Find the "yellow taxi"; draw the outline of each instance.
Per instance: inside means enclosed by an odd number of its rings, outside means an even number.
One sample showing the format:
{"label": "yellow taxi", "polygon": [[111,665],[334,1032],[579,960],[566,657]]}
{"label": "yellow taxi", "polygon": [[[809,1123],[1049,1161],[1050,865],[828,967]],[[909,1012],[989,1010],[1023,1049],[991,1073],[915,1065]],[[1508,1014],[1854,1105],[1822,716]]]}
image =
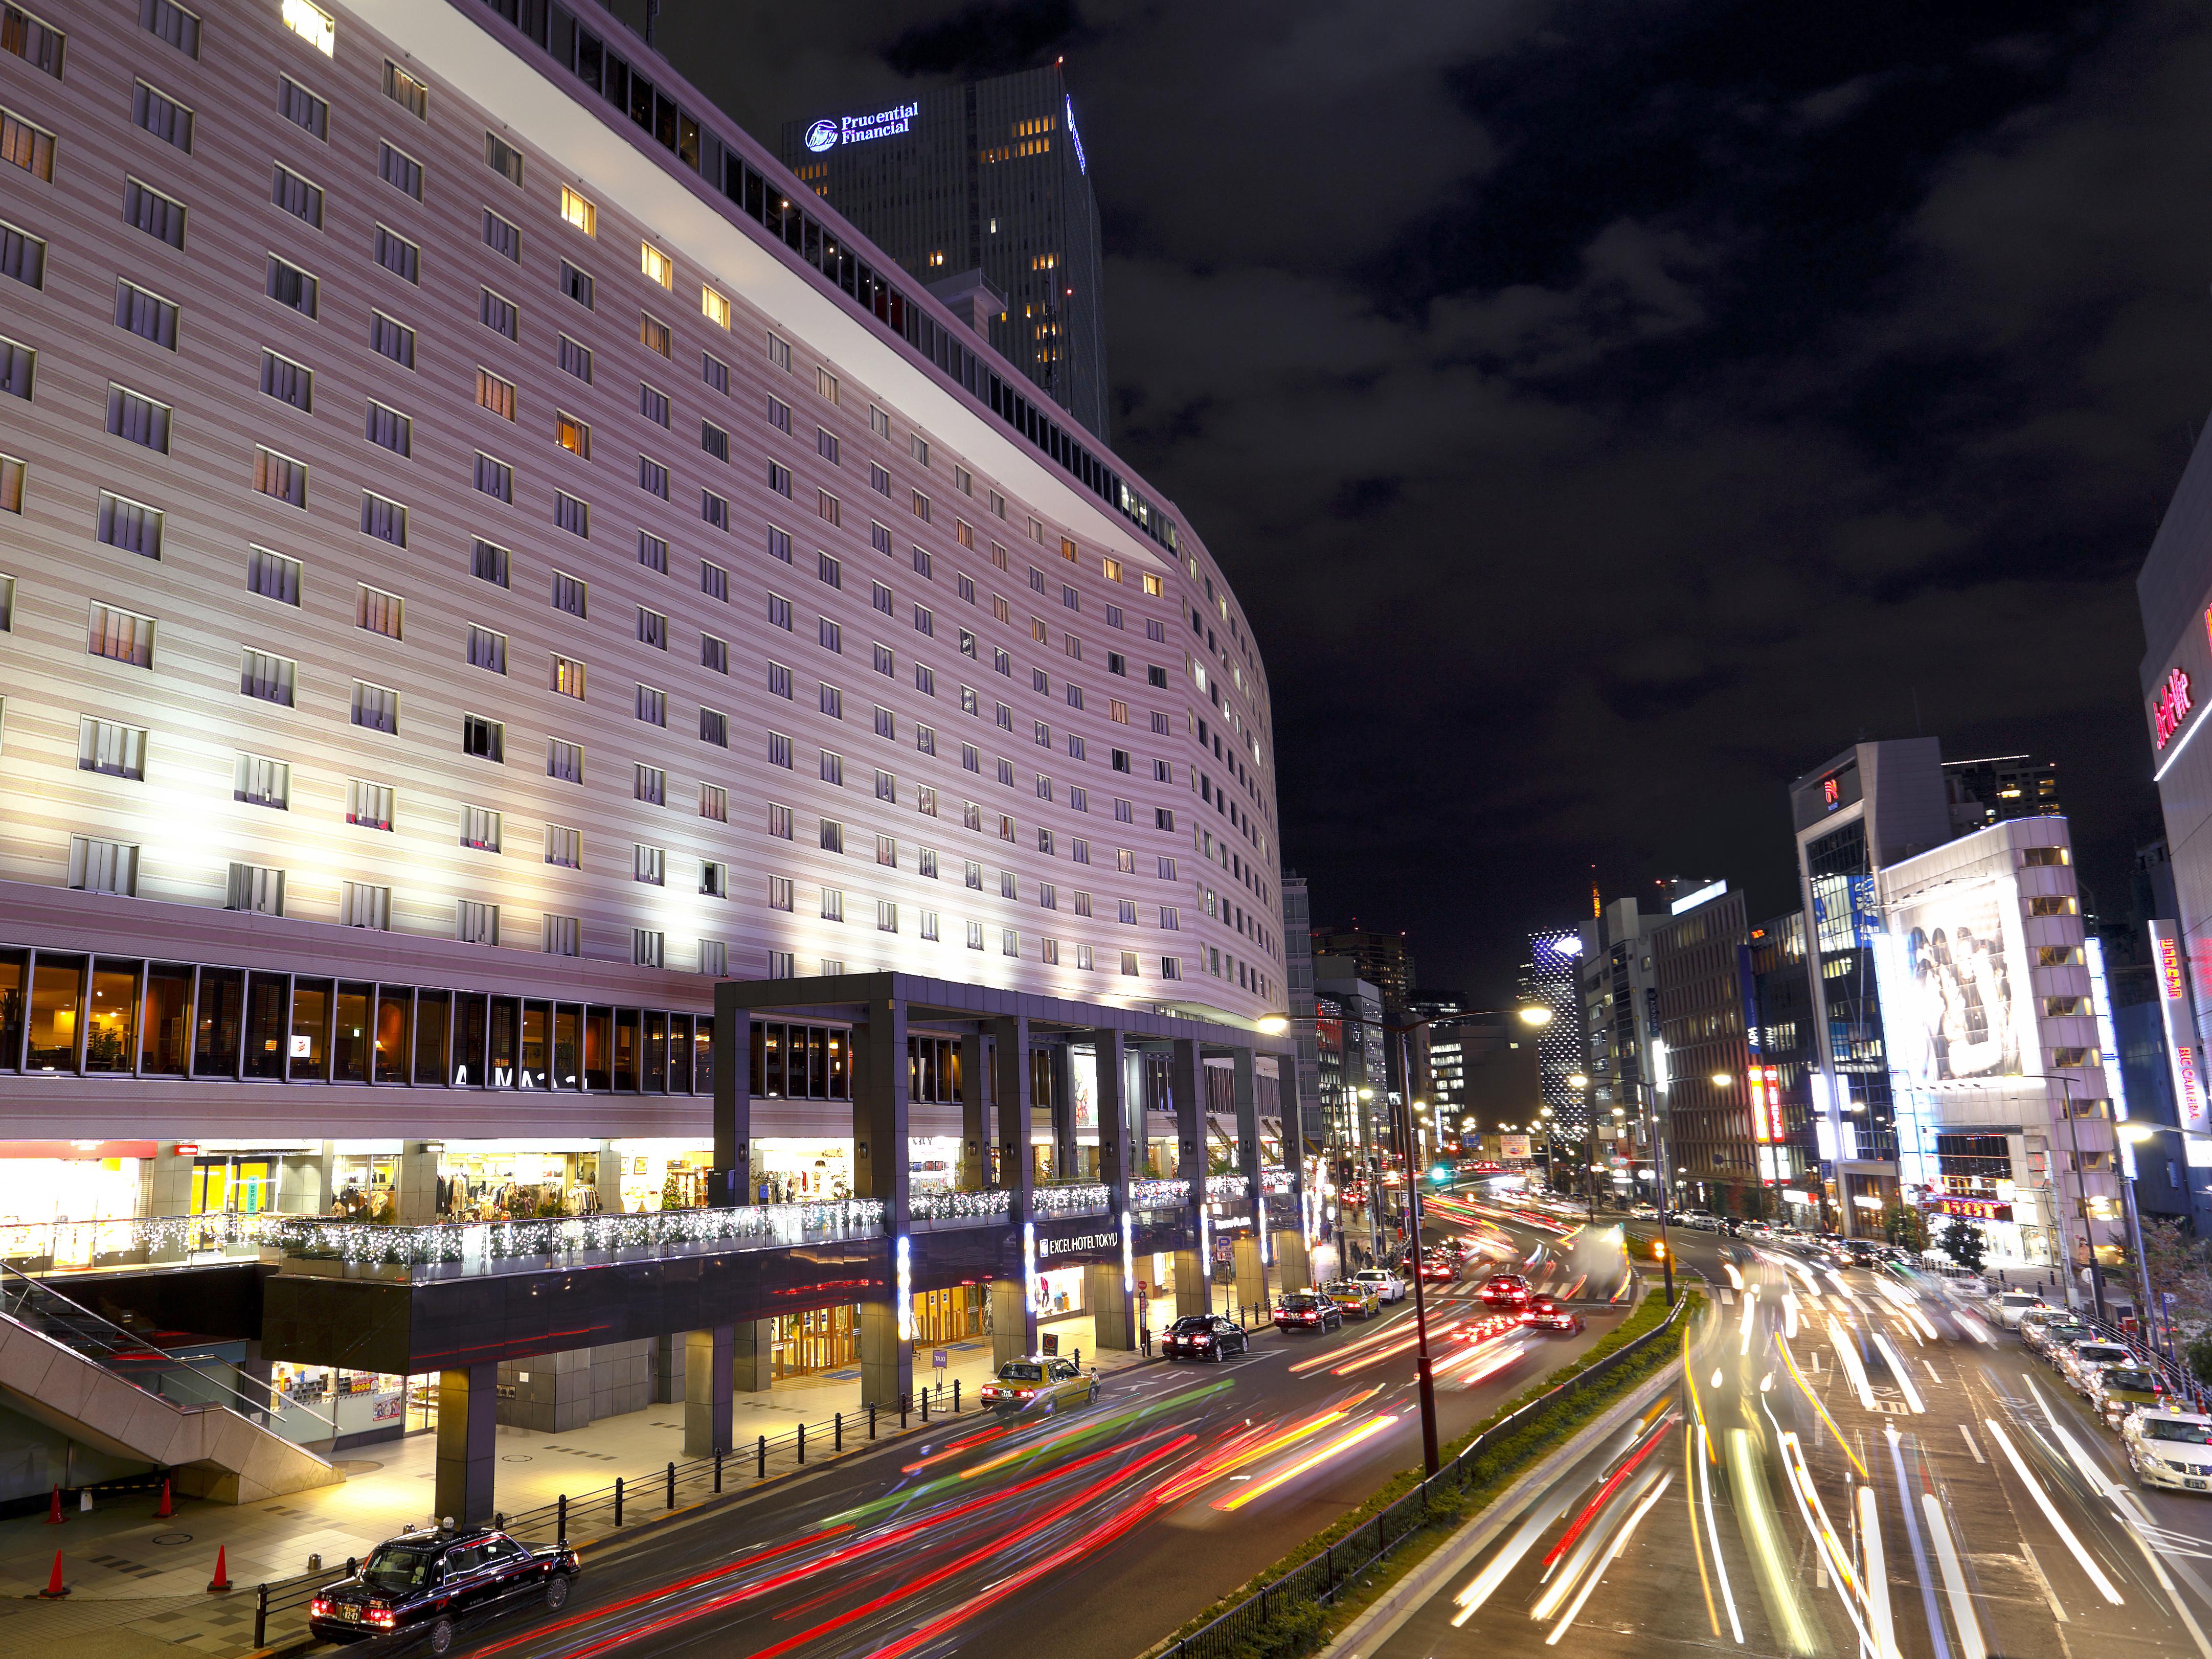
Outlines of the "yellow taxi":
{"label": "yellow taxi", "polygon": [[1100,1387],[1096,1373],[1083,1373],[1071,1359],[1053,1356],[1042,1356],[1011,1360],[1001,1366],[995,1377],[985,1384],[980,1395],[985,1407],[1004,1411],[1033,1411],[1049,1413],[1061,1407],[1097,1401]]}
{"label": "yellow taxi", "polygon": [[1348,1279],[1328,1282],[1323,1288],[1323,1293],[1334,1301],[1344,1316],[1366,1320],[1378,1316],[1381,1309],[1381,1298],[1375,1285]]}

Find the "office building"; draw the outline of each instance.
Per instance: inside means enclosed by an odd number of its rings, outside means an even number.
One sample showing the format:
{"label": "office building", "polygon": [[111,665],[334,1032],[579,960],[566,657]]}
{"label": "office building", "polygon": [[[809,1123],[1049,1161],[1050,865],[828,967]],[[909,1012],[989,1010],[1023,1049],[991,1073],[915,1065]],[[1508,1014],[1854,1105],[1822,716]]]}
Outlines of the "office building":
{"label": "office building", "polygon": [[[1577,972],[1586,946],[1583,934],[1577,927],[1543,929],[1528,935],[1529,957],[1521,969],[1520,1005],[1547,1009],[1552,1018],[1536,1030],[1545,1103],[1552,1107],[1555,1121],[1574,1136],[1586,1138],[1590,1120],[1590,1103]],[[1580,1088],[1571,1079],[1585,1079]]]}
{"label": "office building", "polygon": [[1360,978],[1376,988],[1386,1010],[1405,1012],[1413,994],[1414,965],[1406,935],[1358,928],[1356,919],[1349,927],[1317,927],[1312,930],[1312,948],[1316,957],[1348,958]]}
{"label": "office building", "polygon": [[1063,66],[1054,64],[854,109],[813,112],[783,123],[781,158],[817,197],[920,282],[972,295],[977,275],[991,292],[977,319],[996,349],[1102,443],[1109,440],[1103,319],[1101,228],[1092,183]]}
{"label": "office building", "polygon": [[1328,1139],[1316,1020],[1318,1017],[1315,991],[1310,893],[1306,878],[1285,869],[1280,881],[1284,973],[1288,1012],[1297,1051],[1297,1095],[1301,1123],[1309,1146],[1317,1146]]}
{"label": "office building", "polygon": [[[987,1002],[1011,1022],[1058,998],[1107,1031],[1218,1033],[1180,1097],[1283,1110],[1272,1058],[1247,1090],[1227,1050],[1285,1004],[1273,747],[1265,670],[1234,592],[1191,527],[985,341],[592,4],[261,2],[198,15],[160,0],[124,12],[58,0],[0,34],[0,98],[32,140],[0,167],[0,629],[6,676],[0,860],[0,1222],[41,1227],[46,1257],[180,1254],[197,1218],[273,1211],[417,1221],[678,1209],[710,1200],[903,1203],[915,1188],[987,1185],[977,1127],[984,1060],[919,1010]],[[1060,1115],[1031,1155],[1064,1178],[1117,1167],[1091,1037],[1040,1044],[1035,1097]],[[849,1288],[770,1325],[777,1371],[842,1364],[867,1346]],[[855,1137],[854,1068],[914,1007],[911,1090],[878,1046],[876,1076],[906,1155]],[[717,1140],[717,998],[772,981],[724,1059],[751,1129]],[[975,1329],[973,1282],[919,1311],[924,1339]],[[1154,1118],[1145,1157],[1177,1138]]]}
{"label": "office building", "polygon": [[1747,1020],[1748,939],[1745,895],[1724,890],[1669,916],[1651,929],[1650,945],[1659,1041],[1665,1045],[1660,1091],[1669,1160],[1677,1174],[1677,1192],[1699,1204],[1720,1204],[1742,1213],[1746,1189],[1760,1183],[1759,1144],[1765,1139],[1753,1121],[1763,1102],[1763,1085],[1753,1076]]}
{"label": "office building", "polygon": [[1994,823],[2028,817],[2063,815],[2055,763],[2037,762],[2024,754],[1943,762],[1942,769],[1954,833],[1962,835]]}

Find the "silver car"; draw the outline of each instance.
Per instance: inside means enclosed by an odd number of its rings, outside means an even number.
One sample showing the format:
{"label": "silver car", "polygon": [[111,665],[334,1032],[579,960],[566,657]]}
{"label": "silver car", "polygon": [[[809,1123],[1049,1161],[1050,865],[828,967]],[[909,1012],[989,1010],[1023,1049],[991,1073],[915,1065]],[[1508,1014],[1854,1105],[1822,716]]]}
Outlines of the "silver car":
{"label": "silver car", "polygon": [[2058,1368],[2076,1391],[2087,1400],[2093,1397],[2099,1369],[2109,1365],[2124,1365],[2131,1363],[2133,1356],[2124,1346],[2099,1339],[2073,1342],[2059,1355]]}
{"label": "silver car", "polygon": [[2144,1408],[2126,1418],[2120,1432],[2132,1468],[2143,1485],[2162,1488],[2212,1493],[2212,1417],[2172,1410]]}
{"label": "silver car", "polygon": [[2022,1316],[2030,1310],[2042,1305],[2040,1297],[2032,1293],[2007,1290],[1990,1296],[1984,1302],[1984,1310],[1991,1319],[2005,1328],[2016,1330],[2020,1328]]}
{"label": "silver car", "polygon": [[1373,1289],[1382,1302],[1388,1304],[1399,1302],[1407,1296],[1406,1282],[1395,1273],[1382,1268],[1370,1268],[1358,1272],[1352,1277],[1358,1283]]}

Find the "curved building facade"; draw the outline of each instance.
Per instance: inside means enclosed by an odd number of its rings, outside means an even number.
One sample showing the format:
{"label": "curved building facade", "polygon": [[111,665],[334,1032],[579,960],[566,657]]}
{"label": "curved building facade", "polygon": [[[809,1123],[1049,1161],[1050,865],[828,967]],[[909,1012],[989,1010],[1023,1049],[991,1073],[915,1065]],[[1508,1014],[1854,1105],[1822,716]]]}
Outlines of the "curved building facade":
{"label": "curved building facade", "polygon": [[1244,1024],[1284,1008],[1273,749],[1265,668],[1234,594],[1190,526],[968,330],[594,5],[456,0],[144,4],[134,28],[77,0],[51,0],[0,54],[0,105],[12,126],[0,202],[0,1136],[137,1144],[180,1135],[246,1148],[275,1137],[686,1138],[703,1128],[714,981],[891,971]]}

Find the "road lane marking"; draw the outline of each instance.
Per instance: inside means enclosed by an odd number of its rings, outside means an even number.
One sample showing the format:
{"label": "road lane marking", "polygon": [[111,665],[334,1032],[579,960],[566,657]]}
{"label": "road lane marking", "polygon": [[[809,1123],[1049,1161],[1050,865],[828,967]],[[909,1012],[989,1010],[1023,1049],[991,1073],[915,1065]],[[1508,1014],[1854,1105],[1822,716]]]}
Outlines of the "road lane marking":
{"label": "road lane marking", "polygon": [[1933,1386],[1942,1387],[1942,1380],[1931,1362],[1923,1357],[1923,1363],[1929,1374]]}
{"label": "road lane marking", "polygon": [[[1950,1532],[1940,1503],[1933,1494],[1923,1492],[1920,1497],[1926,1522],[1936,1547],[1941,1574],[1960,1640],[1961,1659],[1987,1659],[1987,1650]],[[2063,1609],[2057,1609],[2059,1619],[2065,1618]]]}
{"label": "road lane marking", "polygon": [[1977,1464],[1985,1464],[1987,1461],[1980,1450],[1967,1425],[1961,1423],[1958,1426]]}
{"label": "road lane marking", "polygon": [[1880,1525],[1878,1498],[1871,1484],[1858,1487],[1859,1537],[1869,1617],[1876,1659],[1900,1659],[1895,1637],[1885,1553]]}
{"label": "road lane marking", "polygon": [[1915,1414],[1925,1414],[1926,1407],[1911,1378],[1909,1368],[1887,1336],[1877,1330],[1871,1333],[1872,1340],[1884,1358],[1910,1409]]}
{"label": "road lane marking", "polygon": [[2022,1538],[2021,1546],[2023,1556],[2031,1576],[2038,1585],[2057,1621],[2070,1622],[2069,1616],[2060,1601],[2027,1541]]}
{"label": "road lane marking", "polygon": [[2124,1605],[2123,1598],[2093,1557],[2086,1550],[1995,1419],[1984,1418],[1984,1424],[2051,1526],[2109,1604],[2115,1606]]}
{"label": "road lane marking", "polygon": [[1618,1559],[1644,1516],[1656,1504],[1671,1482],[1670,1471],[1661,1477],[1627,1517],[1609,1549],[1591,1565],[1583,1586],[1573,1602],[1547,1638],[1547,1646],[1558,1644],[1604,1576],[1609,1562]]}
{"label": "road lane marking", "polygon": [[1871,1412],[1879,1410],[1855,1343],[1850,1340],[1838,1320],[1832,1314],[1827,1320],[1828,1331],[1839,1361],[1864,1407]]}
{"label": "road lane marking", "polygon": [[1706,1455],[1697,1460],[1705,1526],[1712,1553],[1714,1569],[1718,1579],[1735,1641],[1741,1647],[1745,1640],[1719,1543],[1711,1499],[1710,1465],[1713,1460],[1707,1428],[1701,1420],[1696,1430],[1699,1449]]}

